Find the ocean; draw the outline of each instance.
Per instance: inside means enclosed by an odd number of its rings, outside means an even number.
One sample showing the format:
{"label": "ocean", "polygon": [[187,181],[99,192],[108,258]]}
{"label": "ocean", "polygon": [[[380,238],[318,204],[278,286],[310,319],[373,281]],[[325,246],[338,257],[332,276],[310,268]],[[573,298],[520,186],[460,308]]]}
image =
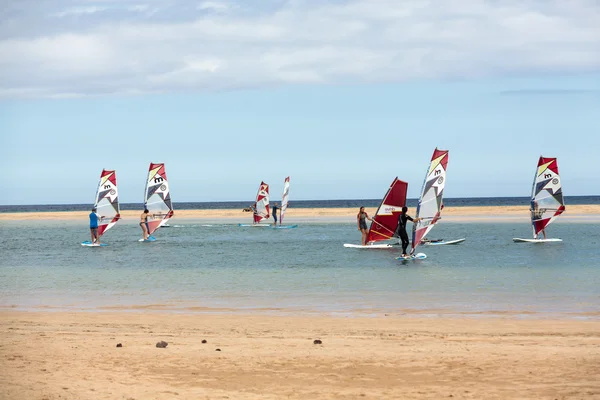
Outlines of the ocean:
{"label": "ocean", "polygon": [[547,229],[549,237],[560,237],[564,242],[543,244],[515,244],[512,237],[531,237],[531,228],[527,223],[461,222],[441,221],[428,237],[447,239],[467,238],[465,242],[456,246],[418,247],[429,256],[426,260],[398,261],[398,249],[368,250],[344,248],[343,243],[360,243],[360,235],[354,223],[300,223],[297,229],[242,228],[234,224],[211,224],[174,218],[170,228],[161,228],[155,234],[157,242],[139,243],[140,229],[135,222],[122,221],[101,238],[110,246],[101,248],[82,247],[79,243],[90,238],[86,221],[1,221],[0,227],[0,307],[23,310],[136,310],[198,313],[232,309],[273,313],[325,313],[335,315],[405,313],[429,316],[446,315],[516,314],[528,318],[553,315],[568,318],[600,318],[600,224],[557,221]]}

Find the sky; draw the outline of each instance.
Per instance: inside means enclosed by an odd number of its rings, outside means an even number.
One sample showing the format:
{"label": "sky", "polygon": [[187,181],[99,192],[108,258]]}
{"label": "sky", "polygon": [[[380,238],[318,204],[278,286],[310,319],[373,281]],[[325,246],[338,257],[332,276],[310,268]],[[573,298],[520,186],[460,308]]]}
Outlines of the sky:
{"label": "sky", "polygon": [[381,199],[395,176],[409,183],[409,198],[417,198],[434,148],[450,150],[445,197],[529,196],[538,156],[558,157],[565,195],[599,195],[600,187],[596,171],[600,142],[600,3],[592,0],[548,1],[522,0],[446,0],[216,1],[169,1],[56,0],[49,2],[4,0],[0,15],[0,167],[5,173],[0,204],[92,203],[101,169],[116,169],[121,202],[141,202],[149,162],[165,162],[174,202],[253,200],[261,180],[270,184],[272,198],[280,199],[285,176],[291,176],[290,199]]}

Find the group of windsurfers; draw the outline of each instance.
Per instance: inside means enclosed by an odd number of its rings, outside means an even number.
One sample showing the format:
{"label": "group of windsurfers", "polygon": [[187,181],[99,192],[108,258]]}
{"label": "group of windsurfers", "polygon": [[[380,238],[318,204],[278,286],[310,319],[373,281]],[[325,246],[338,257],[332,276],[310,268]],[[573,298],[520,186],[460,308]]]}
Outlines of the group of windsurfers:
{"label": "group of windsurfers", "polygon": [[[407,221],[411,221],[414,223],[420,221],[420,218],[413,218],[407,214],[408,207],[404,206],[398,217],[398,224],[395,232],[393,233],[393,237],[396,237],[400,238],[402,246],[402,257],[407,257],[407,250],[409,243],[408,235],[406,229]],[[362,245],[367,246],[367,241],[368,229],[366,221],[367,220],[374,222],[372,218],[369,217],[365,210],[365,206],[361,206],[357,215],[358,230],[362,232]]]}
{"label": "group of windsurfers", "polygon": [[[277,215],[277,211],[281,209],[280,208],[277,202],[275,202],[272,207],[271,210],[271,216],[273,217],[274,221],[273,225],[275,226],[276,225],[278,220]],[[242,211],[255,213],[257,212],[256,207],[256,203],[254,203],[248,207],[243,209]]]}
{"label": "group of windsurfers", "polygon": [[[89,214],[90,224],[91,239],[92,244],[100,244],[100,238],[98,234],[98,228],[99,224],[104,218],[104,216],[98,216],[96,207],[93,207],[91,213]],[[154,214],[150,215],[148,209],[144,209],[140,217],[139,225],[142,230],[143,239],[148,241],[149,233],[148,218],[162,216],[162,214]]]}

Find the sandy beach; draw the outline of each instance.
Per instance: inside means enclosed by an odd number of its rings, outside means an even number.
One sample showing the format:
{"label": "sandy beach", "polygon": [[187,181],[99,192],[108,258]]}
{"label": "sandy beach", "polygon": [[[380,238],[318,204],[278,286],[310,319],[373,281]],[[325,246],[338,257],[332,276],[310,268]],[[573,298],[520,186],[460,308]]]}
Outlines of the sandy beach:
{"label": "sandy beach", "polygon": [[[3,339],[0,349],[3,370],[0,398],[7,400],[102,399],[439,399],[600,399],[600,321],[552,320],[521,320],[508,316],[500,318],[423,318],[383,314],[372,317],[284,316],[252,315],[232,313],[216,314],[20,312],[4,311],[0,323]],[[163,340],[169,344],[166,348],[157,348],[156,343]]]}
{"label": "sandy beach", "polygon": [[[493,207],[447,207],[443,210],[442,218],[449,220],[460,221],[494,220],[529,220],[528,206],[495,206]],[[296,208],[290,207],[286,214],[286,221],[293,222],[303,221],[314,222],[325,221],[354,222],[358,211],[356,208]],[[175,210],[175,218],[186,219],[221,220],[233,223],[251,220],[251,214],[238,209],[223,209],[221,210]],[[0,213],[0,221],[29,220],[85,220],[90,211],[72,211],[70,212],[38,212]],[[600,205],[573,205],[567,207],[567,211],[561,216],[561,220],[585,221],[600,222]],[[125,210],[121,212],[123,221],[136,221],[142,211]],[[366,208],[370,216],[375,214],[377,208]],[[409,214],[414,215],[416,211],[414,207],[409,209]]]}

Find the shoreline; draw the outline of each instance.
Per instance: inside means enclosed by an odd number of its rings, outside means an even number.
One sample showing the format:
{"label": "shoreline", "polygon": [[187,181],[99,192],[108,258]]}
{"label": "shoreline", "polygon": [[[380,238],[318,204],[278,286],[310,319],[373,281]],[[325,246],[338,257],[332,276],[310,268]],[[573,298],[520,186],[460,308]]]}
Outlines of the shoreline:
{"label": "shoreline", "polygon": [[[36,400],[60,398],[73,399],[121,398],[130,399],[217,398],[246,399],[396,399],[484,398],[489,399],[520,398],[600,398],[600,383],[592,377],[600,375],[600,321],[522,320],[515,318],[422,318],[387,316],[366,317],[280,316],[214,314],[114,313],[24,312],[1,311],[0,328],[4,334],[0,354],[3,360],[3,383],[0,387],[0,397],[7,400],[28,398]],[[168,342],[167,348],[156,348],[158,341]]]}
{"label": "shoreline", "polygon": [[[491,221],[500,220],[529,220],[529,211],[528,206],[466,206],[464,207],[447,207],[442,212],[442,220],[456,221],[479,220]],[[357,208],[289,208],[285,217],[286,222],[318,222],[322,220],[327,223],[335,220],[342,222],[355,222]],[[219,220],[230,222],[243,222],[251,220],[251,214],[238,209],[217,209],[183,210],[175,210],[174,221],[178,219]],[[53,211],[49,212],[30,212],[0,213],[0,221],[53,220],[84,220],[88,217],[89,211]],[[574,205],[567,207],[567,211],[559,218],[563,221],[581,221],[600,222],[600,205]],[[137,221],[142,211],[124,210],[121,214],[121,221]],[[366,208],[368,215],[373,216],[377,210],[377,208]],[[409,207],[408,214],[414,216],[417,208]]]}

